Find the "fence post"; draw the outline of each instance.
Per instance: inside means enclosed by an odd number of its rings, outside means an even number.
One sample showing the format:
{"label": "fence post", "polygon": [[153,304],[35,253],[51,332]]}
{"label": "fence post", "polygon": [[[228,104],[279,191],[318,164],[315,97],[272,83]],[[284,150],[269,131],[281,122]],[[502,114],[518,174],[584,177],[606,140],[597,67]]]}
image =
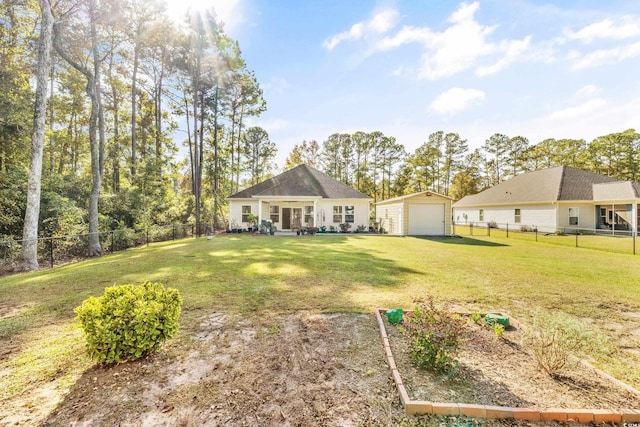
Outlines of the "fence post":
{"label": "fence post", "polygon": [[113,255],[114,251],[114,246],[115,248],[114,242],[115,236],[114,238],[115,232],[116,231],[112,230],[110,231],[111,237],[111,252]]}
{"label": "fence post", "polygon": [[490,232],[491,234],[490,229],[490,225],[491,224],[487,223],[487,236],[491,237],[489,236],[491,236]]}
{"label": "fence post", "polygon": [[575,247],[578,248],[578,234],[579,234],[577,230],[575,232]]}
{"label": "fence post", "polygon": [[473,236],[473,223],[470,223],[470,235]]}
{"label": "fence post", "polygon": [[506,236],[508,239],[509,235],[509,223],[506,223]]}
{"label": "fence post", "polygon": [[146,245],[148,248],[149,244],[148,229],[148,228],[145,224],[145,235]]}
{"label": "fence post", "polygon": [[191,229],[192,237],[196,237],[194,231],[194,226],[195,225],[191,224]]}
{"label": "fence post", "polygon": [[637,232],[635,229],[633,232],[633,253],[635,256],[636,252],[636,240]]}
{"label": "fence post", "polygon": [[173,239],[171,240],[175,240],[176,238],[176,231],[175,227],[176,227],[174,223],[172,226],[172,233]]}
{"label": "fence post", "polygon": [[50,263],[52,270],[54,267],[54,259],[53,240],[53,236],[54,235],[50,236]]}
{"label": "fence post", "polygon": [[535,230],[535,241],[538,242],[538,231],[537,227],[533,230]]}

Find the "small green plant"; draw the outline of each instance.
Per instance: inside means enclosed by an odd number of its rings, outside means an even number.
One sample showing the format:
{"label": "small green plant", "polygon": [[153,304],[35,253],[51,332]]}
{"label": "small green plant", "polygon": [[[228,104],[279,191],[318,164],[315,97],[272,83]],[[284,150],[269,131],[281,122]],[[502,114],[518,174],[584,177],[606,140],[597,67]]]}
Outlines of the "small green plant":
{"label": "small green plant", "polygon": [[590,341],[590,335],[581,323],[565,314],[537,311],[534,315],[531,325],[531,330],[525,332],[524,342],[533,354],[539,367],[553,377],[557,376],[562,370],[571,366],[579,360],[575,356],[587,347]]}
{"label": "small green plant", "polygon": [[495,334],[497,338],[502,338],[504,333],[505,329],[504,325],[497,323],[499,322],[494,322],[493,326],[492,326],[494,334]]}
{"label": "small green plant", "polygon": [[470,315],[471,320],[476,324],[480,324],[481,321],[483,317],[482,314],[475,312]]}
{"label": "small green plant", "polygon": [[83,329],[87,344],[87,351],[92,358],[103,364],[117,363],[142,357],[159,348],[162,343],[172,337],[178,329],[178,321],[182,300],[177,290],[165,287],[159,283],[146,282],[141,285],[126,285],[107,287],[102,297],[90,297],[74,310]]}
{"label": "small green plant", "polygon": [[466,327],[466,322],[458,315],[451,313],[448,306],[442,307],[436,307],[433,296],[428,296],[426,301],[419,299],[414,301],[416,305],[412,316],[407,316],[402,329],[409,339],[409,352],[413,363],[420,367],[437,372],[451,372],[457,365],[456,354]]}

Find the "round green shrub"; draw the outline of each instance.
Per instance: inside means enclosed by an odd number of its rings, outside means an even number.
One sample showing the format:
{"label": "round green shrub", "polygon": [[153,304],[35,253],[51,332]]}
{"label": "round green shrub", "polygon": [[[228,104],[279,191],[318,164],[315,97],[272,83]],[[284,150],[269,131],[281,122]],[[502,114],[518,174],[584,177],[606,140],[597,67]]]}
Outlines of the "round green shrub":
{"label": "round green shrub", "polygon": [[106,288],[103,297],[90,297],[74,310],[83,328],[87,343],[87,351],[92,358],[103,364],[116,363],[140,358],[158,349],[163,342],[171,338],[179,328],[178,320],[181,308],[182,298],[176,289],[166,288],[160,283],[146,282],[140,285],[130,284]]}

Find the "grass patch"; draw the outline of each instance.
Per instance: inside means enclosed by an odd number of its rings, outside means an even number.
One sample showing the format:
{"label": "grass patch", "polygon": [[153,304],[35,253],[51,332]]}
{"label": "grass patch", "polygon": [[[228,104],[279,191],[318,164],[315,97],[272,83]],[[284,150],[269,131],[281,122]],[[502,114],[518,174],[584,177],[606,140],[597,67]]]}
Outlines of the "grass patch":
{"label": "grass patch", "polygon": [[[506,310],[525,321],[534,309],[559,310],[589,321],[597,331],[607,333],[598,326],[603,322],[619,319],[620,312],[640,312],[640,264],[633,255],[533,243],[519,239],[477,236],[472,238],[431,239],[403,237],[349,235],[336,236],[253,238],[249,236],[221,236],[211,240],[195,239],[161,243],[45,271],[0,278],[0,346],[12,346],[0,356],[0,388],[3,399],[9,399],[58,377],[68,381],[91,365],[83,352],[84,340],[75,325],[73,309],[88,297],[102,295],[107,286],[151,280],[178,289],[184,298],[181,322],[183,339],[204,315],[216,310],[239,316],[248,312],[311,310],[326,312],[370,312],[377,307],[412,307],[412,299],[430,294],[481,312],[485,309]],[[591,350],[599,365],[638,387],[640,383],[632,358],[621,352],[598,354],[597,348]]]}

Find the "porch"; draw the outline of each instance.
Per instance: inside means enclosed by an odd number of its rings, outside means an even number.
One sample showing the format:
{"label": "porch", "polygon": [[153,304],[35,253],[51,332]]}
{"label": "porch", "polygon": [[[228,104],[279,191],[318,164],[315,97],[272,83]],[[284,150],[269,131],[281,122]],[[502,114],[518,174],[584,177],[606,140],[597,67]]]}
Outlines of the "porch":
{"label": "porch", "polygon": [[596,205],[596,229],[601,230],[610,230],[614,235],[616,231],[623,231],[625,232],[637,230],[638,223],[640,223],[640,211],[637,204],[604,204]]}

